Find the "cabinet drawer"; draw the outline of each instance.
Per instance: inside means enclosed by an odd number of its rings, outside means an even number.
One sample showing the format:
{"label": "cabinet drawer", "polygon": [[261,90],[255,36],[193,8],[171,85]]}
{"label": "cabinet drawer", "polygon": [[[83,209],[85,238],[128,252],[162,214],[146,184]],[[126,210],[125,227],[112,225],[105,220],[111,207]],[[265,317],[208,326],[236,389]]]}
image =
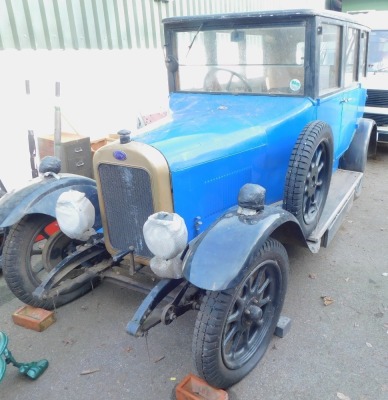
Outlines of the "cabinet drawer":
{"label": "cabinet drawer", "polygon": [[[79,135],[62,133],[61,140],[61,172],[71,173],[91,177],[93,176],[92,171],[92,156],[90,138],[88,137],[83,137]],[[40,159],[44,158],[45,156],[54,155],[54,139],[53,135],[43,137],[38,137],[38,146]]]}
{"label": "cabinet drawer", "polygon": [[65,172],[72,173],[85,176],[92,177],[92,170],[91,161],[92,160],[87,157],[74,157],[72,158],[67,160],[67,163],[63,163],[65,164],[66,171],[62,171]]}

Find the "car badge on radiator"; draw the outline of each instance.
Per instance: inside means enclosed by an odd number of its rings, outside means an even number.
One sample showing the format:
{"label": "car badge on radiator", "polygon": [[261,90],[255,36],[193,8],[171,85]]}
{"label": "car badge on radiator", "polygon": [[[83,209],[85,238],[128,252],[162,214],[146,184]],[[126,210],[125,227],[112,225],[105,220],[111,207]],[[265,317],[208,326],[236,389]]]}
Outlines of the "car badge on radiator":
{"label": "car badge on radiator", "polygon": [[125,152],[118,150],[114,151],[113,154],[114,158],[120,161],[123,161],[127,159],[127,156]]}

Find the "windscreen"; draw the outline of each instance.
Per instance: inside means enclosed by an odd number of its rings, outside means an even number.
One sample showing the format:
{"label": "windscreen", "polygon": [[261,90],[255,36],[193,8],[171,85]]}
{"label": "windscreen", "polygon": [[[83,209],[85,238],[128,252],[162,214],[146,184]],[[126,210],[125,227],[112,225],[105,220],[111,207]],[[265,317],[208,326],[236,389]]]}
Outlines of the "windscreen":
{"label": "windscreen", "polygon": [[368,64],[368,72],[388,72],[388,30],[378,30],[376,31],[371,31],[369,38]]}
{"label": "windscreen", "polygon": [[299,95],[303,95],[304,89],[305,37],[305,25],[294,26],[280,25],[271,27],[205,30],[200,26],[194,31],[176,32],[176,57],[178,62],[177,79],[177,86],[180,91],[265,94],[269,93]]}

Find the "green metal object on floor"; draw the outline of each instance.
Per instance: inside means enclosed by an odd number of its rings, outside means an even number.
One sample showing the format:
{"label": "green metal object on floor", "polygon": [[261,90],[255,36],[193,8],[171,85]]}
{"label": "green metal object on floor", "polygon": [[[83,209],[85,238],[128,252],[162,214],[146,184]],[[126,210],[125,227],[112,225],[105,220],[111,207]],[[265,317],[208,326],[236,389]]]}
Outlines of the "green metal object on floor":
{"label": "green metal object on floor", "polygon": [[0,331],[0,383],[5,375],[6,369],[6,365],[11,364],[17,368],[18,368],[20,373],[34,380],[40,377],[47,368],[49,363],[46,359],[43,359],[35,362],[25,363],[20,363],[16,361],[11,352],[7,349],[8,341],[8,336],[4,333]]}

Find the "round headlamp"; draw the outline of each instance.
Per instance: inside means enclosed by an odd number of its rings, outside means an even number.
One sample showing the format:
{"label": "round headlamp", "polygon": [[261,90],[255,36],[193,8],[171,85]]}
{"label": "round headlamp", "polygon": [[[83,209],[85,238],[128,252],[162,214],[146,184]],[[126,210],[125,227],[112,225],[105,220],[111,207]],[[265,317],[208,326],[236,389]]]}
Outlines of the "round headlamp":
{"label": "round headlamp", "polygon": [[149,216],[143,227],[143,232],[145,241],[149,249],[155,256],[165,260],[168,260],[173,258],[180,254],[185,249],[188,238],[188,234],[186,225],[182,217],[175,213],[159,212]]}
{"label": "round headlamp", "polygon": [[85,241],[96,232],[92,228],[95,221],[95,210],[93,205],[85,195],[85,193],[74,190],[70,190],[61,194],[58,199],[56,205],[56,218],[61,231],[70,238]]}

